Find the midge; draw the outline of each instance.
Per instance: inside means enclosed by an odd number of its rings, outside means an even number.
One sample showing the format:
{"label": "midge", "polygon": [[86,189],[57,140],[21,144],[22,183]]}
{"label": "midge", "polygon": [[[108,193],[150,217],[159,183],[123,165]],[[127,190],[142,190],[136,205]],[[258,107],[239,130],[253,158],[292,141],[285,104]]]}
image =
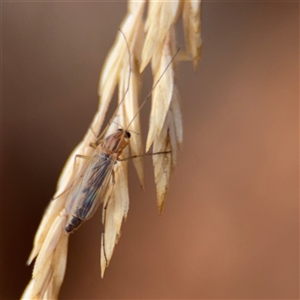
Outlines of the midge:
{"label": "midge", "polygon": [[[140,155],[135,155],[125,158],[121,157],[123,151],[129,143],[131,135],[128,129],[143,107],[164,74],[173,61],[180,50],[180,47],[158,79],[153,86],[151,91],[143,102],[126,129],[119,129],[105,138],[104,140],[97,139],[95,144],[90,144],[95,149],[91,157],[84,157],[76,155],[89,160],[87,161],[72,185],[67,197],[65,208],[66,213],[69,217],[67,224],[65,228],[66,233],[71,233],[81,225],[85,221],[92,217],[101,203],[108,203],[110,195],[109,189],[114,187],[114,167],[116,163],[126,160],[148,155],[167,154],[172,151],[164,151]],[[124,37],[128,50],[130,62],[130,50],[126,39],[122,32],[120,31]],[[103,220],[106,220],[106,207],[104,204]],[[125,99],[125,94],[117,108],[116,112]],[[129,64],[129,72],[132,71]],[[129,89],[127,87],[126,94]]]}
{"label": "midge", "polygon": [[[129,131],[122,129],[118,129],[115,133],[111,134],[105,138],[103,142],[98,145],[92,145],[95,149],[92,158],[74,183],[74,187],[70,192],[68,196],[65,209],[67,213],[71,216],[65,228],[66,233],[71,233],[85,221],[92,217],[98,207],[103,201],[108,191],[111,175],[114,179],[114,165],[119,161],[131,159],[138,157],[137,155],[126,158],[121,158],[122,152],[129,143],[131,135]],[[172,151],[167,151],[165,152],[161,152],[146,154],[147,155],[167,154]]]}
{"label": "midge", "polygon": [[82,222],[92,217],[99,205],[103,200],[107,191],[111,177],[114,175],[113,170],[114,165],[119,160],[123,150],[128,145],[131,135],[127,130],[119,129],[116,132],[105,138],[103,142],[98,145],[96,143],[93,156],[83,174],[78,174],[80,175],[74,183],[74,189],[70,191],[65,208],[67,212],[71,217],[66,225],[65,230],[67,233],[71,233],[72,231],[80,226]]}

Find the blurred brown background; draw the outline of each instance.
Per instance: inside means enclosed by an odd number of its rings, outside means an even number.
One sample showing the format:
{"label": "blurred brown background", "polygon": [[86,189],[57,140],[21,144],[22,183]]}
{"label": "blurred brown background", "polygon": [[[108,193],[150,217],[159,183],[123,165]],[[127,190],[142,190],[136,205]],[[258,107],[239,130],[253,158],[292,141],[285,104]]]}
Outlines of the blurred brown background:
{"label": "blurred brown background", "polygon": [[[140,190],[135,173],[131,169],[130,180],[131,203],[128,219],[123,226],[123,234],[104,279],[100,279],[99,260],[101,217],[99,213],[71,236],[66,277],[60,294],[60,299],[222,298],[299,298],[298,123],[299,71],[299,3],[270,2],[261,3],[205,2],[202,7],[203,57],[196,75],[189,62],[181,63],[177,82],[181,96],[184,125],[184,142],[163,215],[158,217],[150,158],[146,160],[146,192]],[[113,42],[126,10],[126,2],[2,2],[2,166],[3,174],[2,189],[2,299],[18,299],[30,278],[32,269],[25,264],[32,247],[33,238],[45,209],[54,192],[57,179],[68,155],[81,139],[89,125],[97,106],[97,87],[100,71],[106,55]],[[151,83],[148,71],[142,97],[150,91]],[[141,114],[145,120],[149,111],[149,104]]]}

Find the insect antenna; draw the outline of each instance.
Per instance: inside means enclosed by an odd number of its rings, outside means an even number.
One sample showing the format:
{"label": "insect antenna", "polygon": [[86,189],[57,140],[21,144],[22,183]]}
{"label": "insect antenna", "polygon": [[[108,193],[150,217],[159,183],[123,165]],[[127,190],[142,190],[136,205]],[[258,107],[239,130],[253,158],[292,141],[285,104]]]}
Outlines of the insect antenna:
{"label": "insect antenna", "polygon": [[181,49],[181,47],[179,47],[176,52],[175,54],[167,65],[165,69],[159,77],[157,81],[155,83],[150,91],[147,96],[142,103],[140,107],[127,127],[126,130],[128,130],[128,129],[139,113],[143,107],[146,103],[147,101],[151,96],[154,90],[168,69],[169,67],[173,62],[180,51]]}
{"label": "insect antenna", "polygon": [[128,130],[127,131],[131,132],[137,135],[139,135],[141,134],[135,131],[126,129]]}
{"label": "insect antenna", "polygon": [[[125,99],[127,93],[128,93],[130,85],[131,75],[132,70],[131,67],[131,54],[129,45],[125,35],[121,29],[119,27],[118,30],[122,35],[125,41],[128,52],[128,58],[129,62],[128,66],[129,74],[126,89],[122,98],[118,104],[111,118],[111,120],[114,120],[120,107],[123,103]],[[103,138],[103,134],[104,135],[111,124],[112,123],[114,123],[118,125],[120,125],[113,121],[110,121],[105,127],[101,134],[99,135],[96,143]],[[121,125],[120,127],[122,127]]]}

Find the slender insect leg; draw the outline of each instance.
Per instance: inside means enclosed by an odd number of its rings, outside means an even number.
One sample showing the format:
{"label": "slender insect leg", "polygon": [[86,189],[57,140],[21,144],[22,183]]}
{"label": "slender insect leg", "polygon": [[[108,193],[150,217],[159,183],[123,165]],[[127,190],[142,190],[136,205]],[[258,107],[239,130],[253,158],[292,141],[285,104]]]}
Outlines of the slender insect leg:
{"label": "slender insect leg", "polygon": [[91,126],[89,127],[91,131],[96,139],[96,142],[92,143],[88,143],[90,144],[88,145],[94,149],[96,149],[99,144],[103,141],[103,139],[99,139],[99,135],[97,135]]}
{"label": "slender insect leg", "polygon": [[115,174],[113,169],[112,171],[112,184],[114,187],[115,183]]}
{"label": "slender insect leg", "polygon": [[98,136],[93,129],[91,125],[90,127],[89,127],[95,138],[98,138]]}
{"label": "slender insect leg", "polygon": [[96,149],[98,145],[97,143],[89,143],[89,147],[94,148],[92,149]]}
{"label": "slender insect leg", "polygon": [[105,230],[106,214],[107,208],[109,201],[109,199],[106,204],[103,207],[103,220],[102,237],[102,249],[103,253],[106,263],[106,268],[108,265],[108,261],[105,248]]}
{"label": "slender insect leg", "polygon": [[[76,154],[74,159],[73,172],[72,177],[75,176],[76,164],[76,159],[79,158],[85,159],[89,159],[91,157],[84,155]],[[71,188],[74,182],[74,178],[72,178],[72,183],[70,187]],[[82,174],[81,178],[83,176]]]}
{"label": "slender insect leg", "polygon": [[[79,155],[75,155],[73,170],[73,174],[75,174],[76,164],[76,159],[79,158],[88,159],[89,157],[90,156]],[[73,183],[68,187],[61,193],[52,199],[53,200],[57,199],[65,193],[72,187]]]}
{"label": "slender insect leg", "polygon": [[[82,155],[78,154],[79,155],[75,155],[73,169],[73,175],[71,176],[74,176],[76,167],[76,159],[79,158],[85,159],[89,159],[89,156]],[[72,187],[74,182],[74,179],[72,179],[72,183],[71,186],[70,186],[60,194],[53,199],[55,199],[59,198],[62,195]]]}
{"label": "slender insect leg", "polygon": [[101,144],[103,141],[103,139],[99,140],[95,140],[97,141],[93,143],[89,143],[89,147],[94,148],[92,149],[96,149],[100,143]]}
{"label": "slender insect leg", "polygon": [[[108,260],[105,249],[105,226],[106,218],[107,208],[109,204],[110,200],[111,192],[106,202],[103,206],[103,219],[102,238],[102,245],[103,253],[106,263],[106,268],[108,265]],[[112,172],[112,184],[111,191],[113,190],[115,183],[115,175],[113,169]]]}
{"label": "slender insect leg", "polygon": [[140,155],[135,155],[125,158],[120,158],[116,159],[119,161],[125,161],[127,160],[136,158],[145,156],[149,156],[161,154],[167,154],[172,152],[170,151],[162,151],[164,152],[148,153]]}
{"label": "slender insect leg", "polygon": [[69,190],[72,186],[73,185],[70,186],[63,191],[63,192],[56,196],[57,197],[52,198],[52,200],[58,199],[60,197]]}
{"label": "slender insect leg", "polygon": [[91,157],[89,156],[84,155],[76,154],[75,156],[73,170],[73,174],[75,174],[76,164],[76,159],[80,158],[83,159],[88,159]]}
{"label": "slender insect leg", "polygon": [[93,143],[89,143],[89,146],[93,148],[94,149],[96,149],[99,144],[104,140],[102,139],[100,140],[98,135],[96,135],[96,134],[90,125],[90,129],[94,136],[95,136],[96,140],[97,141]]}

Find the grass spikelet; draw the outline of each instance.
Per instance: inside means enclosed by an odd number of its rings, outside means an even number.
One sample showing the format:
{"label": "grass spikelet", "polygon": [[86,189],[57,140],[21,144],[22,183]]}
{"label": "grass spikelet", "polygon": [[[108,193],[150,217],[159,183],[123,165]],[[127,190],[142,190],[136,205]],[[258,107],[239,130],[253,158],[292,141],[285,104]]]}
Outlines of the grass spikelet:
{"label": "grass spikelet", "polygon": [[201,17],[200,19],[201,10],[200,1],[186,0],[188,1],[183,1],[183,14],[182,12],[183,19],[183,23],[185,39],[186,43],[187,53],[192,60],[193,61],[194,69],[197,70],[198,61],[200,60],[201,56],[202,39],[201,38]]}
{"label": "grass spikelet", "polygon": [[[187,54],[193,62],[195,69],[200,58],[201,43],[200,32],[200,1],[176,1],[149,1],[147,20],[143,19],[146,1],[129,1],[127,13],[120,27],[120,31],[106,59],[100,78],[98,91],[99,97],[99,106],[89,129],[81,142],[74,150],[66,163],[58,182],[56,192],[44,215],[35,237],[32,251],[28,260],[28,264],[36,259],[31,281],[22,295],[22,299],[57,299],[66,269],[68,238],[65,228],[72,217],[68,209],[68,204],[78,184],[90,169],[90,163],[95,154],[103,151],[106,138],[121,126],[123,136],[120,142],[124,141],[125,130],[140,133],[139,111],[151,95],[152,98],[149,129],[146,146],[143,145],[141,136],[137,134],[131,140],[128,147],[124,146],[119,152],[113,152],[110,157],[114,160],[112,171],[107,175],[103,184],[106,186],[101,195],[103,230],[101,240],[100,264],[102,277],[112,257],[115,246],[121,235],[121,226],[128,213],[129,205],[127,162],[126,158],[133,156],[133,160],[142,188],[144,184],[143,159],[140,155],[146,147],[146,152],[152,147],[153,152],[163,152],[163,154],[153,155],[154,176],[157,189],[157,200],[159,212],[162,212],[169,185],[171,173],[176,166],[178,150],[182,142],[182,124],[178,91],[175,83],[176,59],[174,59],[177,46],[174,26],[180,15],[183,15],[183,23],[187,48]],[[153,78],[153,88],[149,95],[140,106],[138,102],[140,86],[140,74],[150,62]],[[101,130],[113,93],[118,85],[118,107],[109,124]],[[95,141],[95,133],[99,137]]]}

